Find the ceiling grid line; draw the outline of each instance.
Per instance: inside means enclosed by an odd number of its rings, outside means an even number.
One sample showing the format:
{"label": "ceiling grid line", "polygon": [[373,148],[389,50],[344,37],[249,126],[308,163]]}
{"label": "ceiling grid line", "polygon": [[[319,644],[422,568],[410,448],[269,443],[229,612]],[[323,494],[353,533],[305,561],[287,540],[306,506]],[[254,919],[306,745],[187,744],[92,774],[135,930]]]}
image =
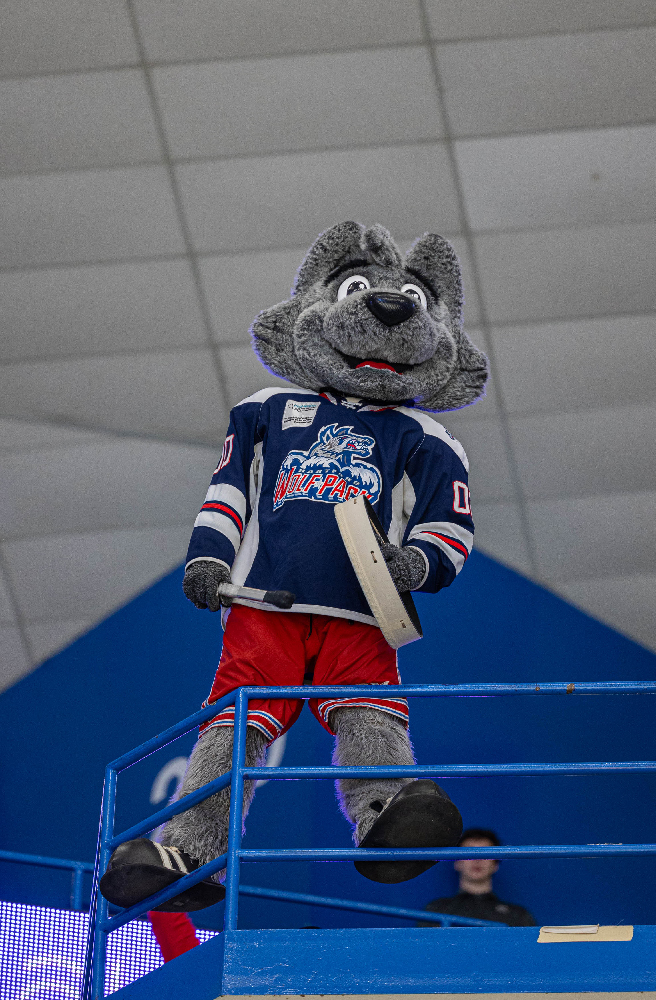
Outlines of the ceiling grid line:
{"label": "ceiling grid line", "polygon": [[25,618],[22,612],[15,592],[13,580],[10,574],[5,557],[3,545],[6,539],[0,540],[0,576],[4,584],[10,606],[14,619],[14,626],[17,630],[21,646],[30,669],[37,665],[38,659],[35,655],[27,631]]}
{"label": "ceiling grid line", "polygon": [[492,339],[492,325],[488,316],[478,262],[474,237],[469,221],[465,203],[464,191],[455,153],[453,131],[445,98],[434,42],[430,37],[429,20],[425,0],[417,0],[418,4],[424,37],[438,102],[443,119],[446,149],[453,176],[453,180],[461,221],[462,238],[466,244],[471,264],[471,276],[479,306],[479,326],[485,333],[491,376],[494,381],[499,423],[510,474],[511,486],[518,511],[521,529],[532,578],[539,582],[543,582],[529,520],[527,502],[509,429],[508,416]]}
{"label": "ceiling grid line", "polygon": [[148,96],[162,154],[162,160],[168,174],[177,216],[186,250],[186,254],[190,267],[207,342],[224,408],[229,409],[229,396],[227,378],[220,356],[219,348],[214,337],[209,306],[203,285],[196,251],[177,179],[151,70],[147,63],[146,52],[134,6],[133,0],[125,0],[135,41],[139,54],[140,64],[144,75]]}

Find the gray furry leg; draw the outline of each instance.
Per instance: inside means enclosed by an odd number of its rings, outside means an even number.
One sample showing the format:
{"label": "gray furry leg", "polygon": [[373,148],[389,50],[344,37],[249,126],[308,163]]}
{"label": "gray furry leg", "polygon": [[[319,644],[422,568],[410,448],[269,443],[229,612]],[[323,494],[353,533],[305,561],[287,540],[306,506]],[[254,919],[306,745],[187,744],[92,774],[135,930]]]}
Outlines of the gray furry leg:
{"label": "gray furry leg", "polygon": [[[189,810],[174,817],[166,824],[159,838],[161,843],[168,846],[176,846],[204,864],[227,851],[230,791],[227,787]],[[172,800],[176,801],[230,770],[232,762],[233,726],[222,726],[209,729],[197,742],[192,752],[185,775]],[[246,737],[246,766],[261,766],[266,757],[266,737],[258,730],[248,725]],[[244,795],[242,816],[244,821],[254,796],[255,782],[246,780],[244,784]],[[215,879],[221,882],[226,875],[224,869]]]}
{"label": "gray furry leg", "polygon": [[[337,734],[333,756],[333,764],[342,766],[409,765],[416,763],[408,732],[404,724],[391,714],[377,709],[356,707],[345,707],[332,710],[330,717],[330,724]],[[389,800],[405,785],[414,779],[406,778],[384,779],[337,779],[336,784],[336,793],[342,813],[354,827],[353,836],[355,844],[359,845]]]}

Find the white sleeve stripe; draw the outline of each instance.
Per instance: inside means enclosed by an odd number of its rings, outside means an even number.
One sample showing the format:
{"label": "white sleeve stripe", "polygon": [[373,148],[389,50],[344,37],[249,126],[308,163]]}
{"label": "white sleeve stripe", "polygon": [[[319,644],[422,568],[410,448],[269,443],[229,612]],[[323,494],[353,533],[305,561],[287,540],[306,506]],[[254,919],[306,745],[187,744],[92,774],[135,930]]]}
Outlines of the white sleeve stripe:
{"label": "white sleeve stripe", "polygon": [[405,407],[396,407],[397,411],[416,420],[422,426],[424,433],[430,436],[438,438],[454,451],[461,461],[466,471],[469,472],[469,465],[466,453],[460,442],[456,439],[445,429],[443,425],[436,421],[427,413],[416,409]]}
{"label": "white sleeve stripe", "polygon": [[450,522],[425,522],[415,526],[410,533],[409,540],[413,538],[417,533],[428,531],[432,531],[447,535],[461,542],[470,554],[473,546],[474,536],[472,532],[460,525]]}
{"label": "white sleeve stripe", "polygon": [[242,491],[232,485],[223,483],[210,486],[205,499],[205,503],[212,502],[225,502],[235,509],[243,521],[245,521],[246,513],[246,499]]}
{"label": "white sleeve stripe", "polygon": [[447,543],[433,535],[427,533],[415,536],[412,540],[416,542],[420,540],[433,545],[441,549],[448,557],[453,564],[457,575],[460,571],[465,561],[465,556],[461,553],[454,549]]}
{"label": "white sleeve stripe", "polygon": [[236,553],[241,543],[241,538],[239,530],[233,520],[226,516],[217,512],[204,510],[200,513],[195,522],[194,527],[206,527],[217,531],[224,535],[232,545]]}

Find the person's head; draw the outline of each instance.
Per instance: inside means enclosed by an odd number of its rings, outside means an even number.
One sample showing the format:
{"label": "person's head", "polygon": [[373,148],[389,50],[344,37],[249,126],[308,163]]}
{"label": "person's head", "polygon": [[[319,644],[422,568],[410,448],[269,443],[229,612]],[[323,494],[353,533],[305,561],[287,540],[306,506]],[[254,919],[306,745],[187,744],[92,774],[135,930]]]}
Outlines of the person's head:
{"label": "person's head", "polygon": [[[465,891],[482,893],[491,891],[492,883],[492,877],[498,869],[498,861],[491,859],[477,858],[473,859],[460,859],[453,864],[460,877],[460,888]],[[492,830],[481,828],[470,828],[464,831],[459,842],[459,846],[466,847],[481,847],[500,846],[500,841],[498,837]]]}

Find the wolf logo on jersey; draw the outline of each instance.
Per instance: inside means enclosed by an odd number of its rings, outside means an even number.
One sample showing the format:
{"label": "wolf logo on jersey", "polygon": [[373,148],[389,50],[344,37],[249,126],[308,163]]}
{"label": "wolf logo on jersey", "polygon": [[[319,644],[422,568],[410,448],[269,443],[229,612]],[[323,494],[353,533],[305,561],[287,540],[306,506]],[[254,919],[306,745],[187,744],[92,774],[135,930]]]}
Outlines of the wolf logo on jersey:
{"label": "wolf logo on jersey", "polygon": [[281,466],[274,493],[273,510],[279,509],[287,500],[298,499],[316,500],[335,504],[363,493],[373,503],[377,502],[381,489],[381,474],[375,466],[361,460],[371,455],[375,444],[374,438],[354,432],[353,426],[339,426],[335,423],[322,428],[317,441],[306,451],[290,451]]}

